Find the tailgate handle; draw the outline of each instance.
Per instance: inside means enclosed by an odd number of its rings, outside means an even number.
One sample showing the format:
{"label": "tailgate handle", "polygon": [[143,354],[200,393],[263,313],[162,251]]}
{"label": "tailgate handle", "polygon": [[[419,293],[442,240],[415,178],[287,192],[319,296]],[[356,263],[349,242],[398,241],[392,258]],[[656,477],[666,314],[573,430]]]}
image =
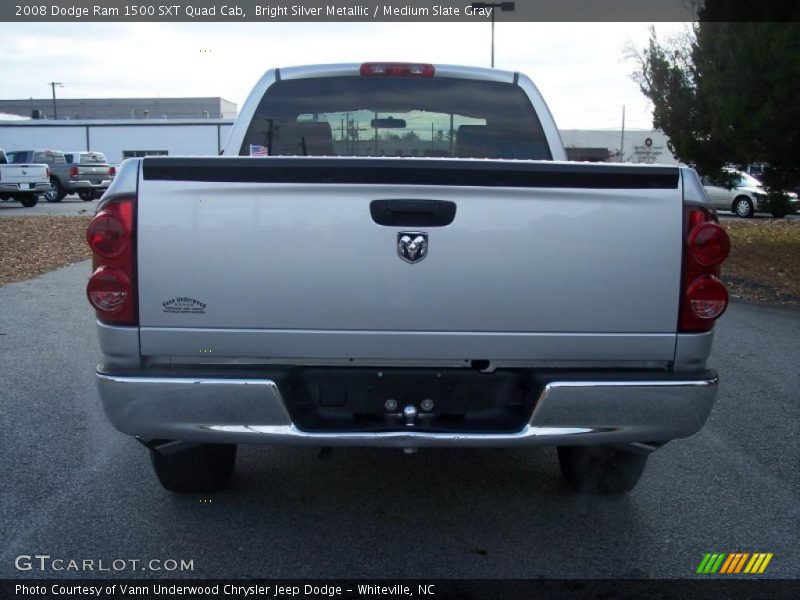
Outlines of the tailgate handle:
{"label": "tailgate handle", "polygon": [[370,203],[370,213],[374,222],[380,225],[406,227],[440,227],[449,225],[453,222],[456,212],[456,204],[450,201],[428,200],[413,200],[393,199],[391,200],[375,200]]}

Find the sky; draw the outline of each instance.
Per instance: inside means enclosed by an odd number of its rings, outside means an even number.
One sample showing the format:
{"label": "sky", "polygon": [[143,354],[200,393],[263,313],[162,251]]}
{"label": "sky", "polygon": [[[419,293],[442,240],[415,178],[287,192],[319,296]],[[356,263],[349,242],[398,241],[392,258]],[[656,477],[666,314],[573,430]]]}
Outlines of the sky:
{"label": "sky", "polygon": [[[50,80],[64,83],[55,91],[60,98],[221,96],[241,106],[251,88],[267,68],[294,65],[388,60],[481,66],[489,66],[491,31],[489,23],[38,23],[3,24],[0,70],[0,99],[40,98],[51,96]],[[526,73],[540,89],[561,129],[619,129],[625,105],[627,129],[652,127],[650,106],[630,77],[636,65],[624,57],[627,43],[642,48],[648,41],[650,23],[497,23],[495,33],[495,67]],[[665,39],[686,29],[686,23],[659,23],[654,25],[659,38]]]}

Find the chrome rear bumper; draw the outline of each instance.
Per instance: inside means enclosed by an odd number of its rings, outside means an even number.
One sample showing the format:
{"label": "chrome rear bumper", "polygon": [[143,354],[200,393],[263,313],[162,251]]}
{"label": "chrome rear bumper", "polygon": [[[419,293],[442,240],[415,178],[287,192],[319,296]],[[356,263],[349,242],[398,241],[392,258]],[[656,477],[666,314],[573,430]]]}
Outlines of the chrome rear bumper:
{"label": "chrome rear bumper", "polygon": [[24,189],[20,187],[20,184],[16,183],[4,183],[0,182],[0,193],[17,194],[28,194],[32,193],[39,194],[43,194],[50,190],[50,182],[43,182],[31,184],[26,184],[29,186]]}
{"label": "chrome rear bumper", "polygon": [[667,373],[661,380],[631,374],[611,381],[607,378],[550,380],[542,386],[529,421],[520,431],[506,433],[471,433],[422,431],[412,428],[378,432],[310,432],[299,429],[292,421],[277,384],[272,379],[143,376],[111,374],[98,369],[97,378],[100,397],[109,420],[120,431],[147,440],[157,439],[217,443],[255,443],[333,446],[433,447],[437,446],[488,447],[649,443],[690,436],[703,426],[715,401],[718,379],[714,371],[706,371],[690,377],[669,377]]}
{"label": "chrome rear bumper", "polygon": [[89,180],[71,180],[65,183],[64,187],[68,190],[78,192],[78,191],[95,190],[106,190],[111,185],[112,179],[105,179],[98,182],[93,182]]}

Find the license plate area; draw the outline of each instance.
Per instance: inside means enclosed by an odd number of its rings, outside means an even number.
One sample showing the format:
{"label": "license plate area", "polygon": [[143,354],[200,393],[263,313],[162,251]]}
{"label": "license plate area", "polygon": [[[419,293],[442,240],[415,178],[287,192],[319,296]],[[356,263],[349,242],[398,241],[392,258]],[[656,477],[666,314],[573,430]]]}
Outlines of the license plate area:
{"label": "license plate area", "polygon": [[533,384],[524,372],[511,370],[498,371],[488,374],[466,369],[313,369],[298,370],[282,382],[281,390],[293,421],[298,428],[308,431],[357,431],[361,432],[406,431],[490,433],[520,431],[529,420],[534,401]]}

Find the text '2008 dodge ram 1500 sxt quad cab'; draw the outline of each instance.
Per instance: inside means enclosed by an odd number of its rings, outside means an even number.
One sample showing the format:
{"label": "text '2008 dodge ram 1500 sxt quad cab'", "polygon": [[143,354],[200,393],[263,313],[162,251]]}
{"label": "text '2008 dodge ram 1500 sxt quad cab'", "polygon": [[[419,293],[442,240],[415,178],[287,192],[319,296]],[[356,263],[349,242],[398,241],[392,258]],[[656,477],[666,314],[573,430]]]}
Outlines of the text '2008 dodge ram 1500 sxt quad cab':
{"label": "text '2008 dodge ram 1500 sxt quad cab'", "polygon": [[579,491],[622,492],[635,486],[650,452],[669,440],[697,433],[707,419],[717,389],[717,375],[706,367],[715,321],[726,309],[728,294],[717,276],[730,247],[694,171],[680,167],[569,163],[549,110],[532,82],[516,72],[437,65],[368,63],[268,70],[245,102],[221,157],[127,159],[87,232],[95,263],[86,293],[96,310],[103,361],[97,372],[100,397],[112,425],[147,444],[160,483],[174,491],[212,491],[224,485],[233,471],[237,443],[337,446],[450,447],[557,446],[563,475]]}

